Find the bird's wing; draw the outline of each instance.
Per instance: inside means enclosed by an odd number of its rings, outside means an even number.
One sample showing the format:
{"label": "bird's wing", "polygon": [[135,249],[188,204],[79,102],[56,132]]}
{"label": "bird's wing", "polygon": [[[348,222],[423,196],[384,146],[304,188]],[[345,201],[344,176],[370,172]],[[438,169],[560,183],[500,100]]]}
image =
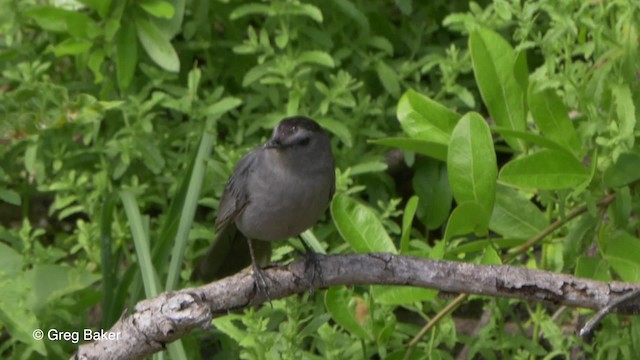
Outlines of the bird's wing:
{"label": "bird's wing", "polygon": [[249,197],[247,189],[247,177],[252,170],[258,154],[261,149],[257,149],[243,156],[238,163],[227,184],[220,200],[215,226],[217,231],[219,231],[227,226],[231,222],[235,221],[238,215],[242,212],[249,202]]}

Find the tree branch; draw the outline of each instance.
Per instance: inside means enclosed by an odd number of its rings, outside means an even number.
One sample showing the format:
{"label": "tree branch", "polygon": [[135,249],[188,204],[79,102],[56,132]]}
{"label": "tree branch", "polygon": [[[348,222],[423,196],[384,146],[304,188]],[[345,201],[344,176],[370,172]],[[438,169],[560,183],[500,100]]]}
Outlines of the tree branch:
{"label": "tree branch", "polygon": [[[338,285],[366,285],[370,284],[405,285],[456,292],[548,302],[570,306],[597,309],[605,307],[630,292],[640,290],[640,283],[604,282],[578,278],[568,275],[502,265],[480,265],[379,253],[349,255],[317,255],[316,273],[312,285],[307,278],[303,261],[265,269],[271,299],[277,299],[304,292],[312,287],[317,289]],[[181,337],[195,328],[207,328],[213,316],[224,314],[231,310],[257,305],[266,302],[264,295],[255,291],[253,278],[249,272],[244,271],[233,276],[200,287],[160,294],[157,298],[140,301],[135,307],[134,313],[119,320],[106,335],[111,334],[113,339],[103,339],[81,346],[73,359],[141,359],[164,349],[164,345]],[[619,313],[640,314],[640,299],[636,298],[613,309]]]}

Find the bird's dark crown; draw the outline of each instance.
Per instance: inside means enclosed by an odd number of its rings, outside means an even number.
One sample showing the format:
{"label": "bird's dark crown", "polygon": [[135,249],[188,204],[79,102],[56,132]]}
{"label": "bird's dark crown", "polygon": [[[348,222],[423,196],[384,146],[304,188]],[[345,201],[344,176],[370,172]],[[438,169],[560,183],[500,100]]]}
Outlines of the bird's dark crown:
{"label": "bird's dark crown", "polygon": [[313,120],[307,117],[301,116],[293,116],[284,119],[279,123],[278,128],[282,130],[286,129],[290,129],[301,128],[314,132],[321,132],[322,128]]}

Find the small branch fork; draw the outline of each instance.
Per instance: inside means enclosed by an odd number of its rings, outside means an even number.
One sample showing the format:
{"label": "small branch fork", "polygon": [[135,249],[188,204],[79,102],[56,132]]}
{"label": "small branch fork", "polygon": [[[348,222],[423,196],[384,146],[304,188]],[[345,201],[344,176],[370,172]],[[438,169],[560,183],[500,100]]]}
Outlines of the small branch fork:
{"label": "small branch fork", "polygon": [[[606,308],[622,314],[640,314],[640,298],[625,296],[640,291],[640,283],[603,282],[579,278],[563,274],[503,265],[482,265],[379,253],[349,255],[317,255],[317,268],[322,274],[309,283],[304,261],[264,269],[269,287],[269,296],[273,300],[304,292],[312,288],[319,289],[339,285],[403,285],[436,289],[441,291],[523,299],[598,310]],[[212,317],[225,314],[229,311],[261,304],[268,300],[264,294],[256,289],[251,272],[245,271],[233,276],[196,288],[191,288],[161,294],[155,298],[141,301],[136,305],[133,313],[120,319],[100,340],[82,345],[72,359],[141,359],[164,349],[166,344],[180,338],[193,329],[209,327]]]}

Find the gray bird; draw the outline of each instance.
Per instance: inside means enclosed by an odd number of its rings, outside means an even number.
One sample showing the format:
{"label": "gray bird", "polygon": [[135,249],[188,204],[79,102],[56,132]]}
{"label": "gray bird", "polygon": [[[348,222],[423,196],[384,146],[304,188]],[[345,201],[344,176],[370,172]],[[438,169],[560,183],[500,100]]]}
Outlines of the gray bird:
{"label": "gray bird", "polygon": [[260,266],[265,266],[270,257],[272,241],[281,240],[296,236],[315,224],[326,210],[335,191],[335,181],[334,162],[329,137],[315,121],[300,115],[282,120],[274,130],[269,141],[245,155],[236,166],[227,184],[220,201],[216,222],[217,237],[198,267],[193,277],[208,281],[235,273],[252,263],[256,284],[259,288],[265,285]]}

